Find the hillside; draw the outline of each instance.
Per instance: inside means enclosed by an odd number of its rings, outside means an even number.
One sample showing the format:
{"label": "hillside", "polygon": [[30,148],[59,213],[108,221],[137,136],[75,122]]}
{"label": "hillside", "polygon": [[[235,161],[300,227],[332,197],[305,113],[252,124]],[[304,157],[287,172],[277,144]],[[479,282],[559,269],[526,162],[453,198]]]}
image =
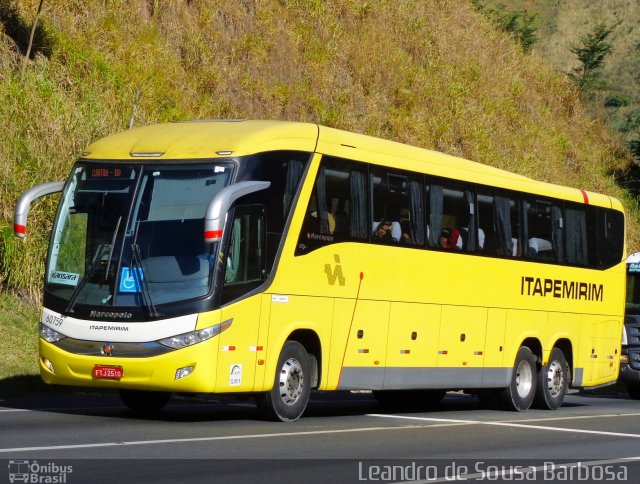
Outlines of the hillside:
{"label": "hillside", "polygon": [[600,25],[612,30],[603,43],[612,48],[605,55],[602,65],[598,72],[598,81],[582,94],[582,99],[589,113],[596,118],[601,120],[634,152],[634,160],[627,170],[617,173],[618,178],[636,197],[640,197],[640,80],[638,74],[640,70],[640,3],[635,0],[612,0],[604,2],[597,0],[473,0],[477,7],[494,20],[503,19],[503,24],[514,16],[518,18],[517,25],[521,27],[524,17],[530,20],[536,38],[531,49],[548,60],[549,64],[561,74],[575,74],[581,63],[572,49],[576,47],[584,47],[584,38],[593,35]]}
{"label": "hillside", "polygon": [[[604,127],[586,114],[572,85],[538,54],[527,54],[468,3],[455,0],[380,0],[372,3],[359,0],[188,0],[171,2],[100,0],[62,2],[44,1],[32,59],[28,63],[23,80],[20,74],[29,31],[39,0],[0,0],[0,55],[0,117],[3,135],[0,139],[0,278],[2,290],[37,298],[54,199],[41,202],[30,215],[30,236],[23,243],[12,238],[12,212],[17,196],[30,185],[63,178],[75,158],[90,141],[113,132],[153,122],[195,118],[259,118],[310,121],[442,151],[540,179],[611,194],[631,203],[615,184],[610,173],[628,166],[629,155]],[[640,240],[635,215],[627,235],[632,246]]]}

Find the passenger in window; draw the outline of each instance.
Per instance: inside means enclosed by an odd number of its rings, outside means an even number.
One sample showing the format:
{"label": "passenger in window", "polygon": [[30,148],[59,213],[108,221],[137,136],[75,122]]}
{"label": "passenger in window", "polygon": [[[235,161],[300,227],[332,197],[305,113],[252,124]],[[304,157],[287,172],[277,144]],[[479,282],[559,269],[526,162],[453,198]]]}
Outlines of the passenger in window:
{"label": "passenger in window", "polygon": [[414,244],[411,238],[410,231],[410,224],[408,220],[403,220],[405,221],[400,222],[401,232],[400,240],[398,241],[402,244],[407,245],[414,245]]}
{"label": "passenger in window", "polygon": [[452,248],[449,243],[449,239],[452,232],[448,229],[442,229],[439,239],[439,244],[441,248],[448,249]]}
{"label": "passenger in window", "polygon": [[445,249],[454,250],[456,249],[461,250],[461,241],[462,243],[460,232],[457,228],[452,231],[448,229],[443,229],[440,236],[440,247]]}
{"label": "passenger in window", "polygon": [[394,241],[392,234],[392,222],[386,220],[382,220],[377,226],[373,233],[372,241],[378,243],[393,243]]}

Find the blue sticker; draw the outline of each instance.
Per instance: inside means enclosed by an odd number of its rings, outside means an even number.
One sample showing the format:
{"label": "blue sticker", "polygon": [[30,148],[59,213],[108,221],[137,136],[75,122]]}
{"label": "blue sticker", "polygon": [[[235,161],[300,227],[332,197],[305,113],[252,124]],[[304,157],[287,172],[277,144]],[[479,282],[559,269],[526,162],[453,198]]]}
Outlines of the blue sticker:
{"label": "blue sticker", "polygon": [[134,268],[133,273],[129,267],[123,267],[121,276],[120,280],[119,291],[125,293],[136,293],[140,292],[140,281],[144,279],[142,270],[139,268]]}

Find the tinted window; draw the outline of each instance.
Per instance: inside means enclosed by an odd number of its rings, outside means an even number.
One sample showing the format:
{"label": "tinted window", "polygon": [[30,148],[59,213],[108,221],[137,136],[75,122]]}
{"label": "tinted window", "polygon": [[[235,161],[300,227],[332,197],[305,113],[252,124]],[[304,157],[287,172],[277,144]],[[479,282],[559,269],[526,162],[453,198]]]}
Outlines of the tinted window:
{"label": "tinted window", "polygon": [[369,227],[367,210],[368,198],[366,179],[366,165],[330,157],[324,157],[318,172],[311,197],[308,204],[295,255],[303,254],[322,246],[342,241],[357,240],[363,241],[367,240],[371,231]]}

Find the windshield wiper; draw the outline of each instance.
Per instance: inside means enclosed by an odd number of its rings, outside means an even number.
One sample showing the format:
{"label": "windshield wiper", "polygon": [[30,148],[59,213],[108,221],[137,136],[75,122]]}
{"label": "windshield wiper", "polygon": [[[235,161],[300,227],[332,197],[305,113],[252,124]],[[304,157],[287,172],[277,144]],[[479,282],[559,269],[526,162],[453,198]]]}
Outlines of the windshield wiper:
{"label": "windshield wiper", "polygon": [[143,303],[150,317],[156,317],[160,316],[156,309],[152,299],[150,290],[147,282],[144,277],[142,265],[141,254],[140,248],[137,242],[140,224],[140,220],[137,220],[133,241],[131,245],[132,256],[131,261],[137,270],[138,271],[133,271],[134,267],[130,267],[134,282],[137,278],[140,286]]}
{"label": "windshield wiper", "polygon": [[137,271],[132,270],[133,278],[138,281],[140,285],[143,303],[147,310],[149,317],[156,317],[160,316],[153,303],[149,287],[147,282],[144,278],[142,265],[139,245],[135,242],[131,245],[132,255],[132,264]]}
{"label": "windshield wiper", "polygon": [[72,294],[68,304],[65,310],[68,313],[73,313],[78,298],[83,289],[86,285],[89,279],[94,273],[103,260],[103,256],[108,252],[110,255],[112,251],[112,246],[109,244],[101,244],[99,247],[94,261],[85,274]]}
{"label": "windshield wiper", "polygon": [[74,291],[65,310],[68,313],[73,313],[76,302],[83,288],[84,288],[88,281],[100,264],[104,255],[108,250],[108,258],[105,273],[105,281],[107,280],[111,262],[115,241],[122,218],[120,215],[116,224],[116,227],[112,235],[111,244],[101,244],[98,249],[95,259]]}

